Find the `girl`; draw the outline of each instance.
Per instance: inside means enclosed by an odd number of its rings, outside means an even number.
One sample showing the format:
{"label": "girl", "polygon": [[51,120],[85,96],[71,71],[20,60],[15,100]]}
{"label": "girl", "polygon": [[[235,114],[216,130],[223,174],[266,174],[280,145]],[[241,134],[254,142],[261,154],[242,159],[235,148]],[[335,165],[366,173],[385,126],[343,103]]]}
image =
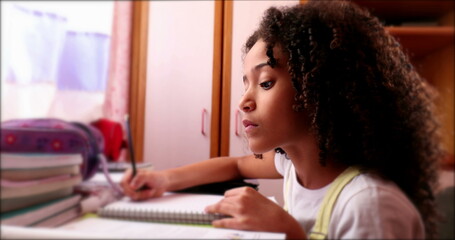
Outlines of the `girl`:
{"label": "girl", "polygon": [[[239,105],[244,114],[243,122],[250,149],[257,154],[241,157],[221,157],[178,168],[161,171],[140,171],[134,178],[129,170],[121,181],[125,194],[137,200],[160,196],[166,191],[173,191],[196,185],[242,178],[284,178],[285,210],[250,188],[238,188],[227,191],[222,201],[206,208],[207,212],[226,214],[233,217],[212,222],[217,227],[279,232],[285,232],[288,238],[303,239],[316,232],[314,225],[324,197],[341,174],[354,168],[361,172],[343,187],[333,207],[328,227],[327,238],[375,238],[430,238],[435,236],[435,216],[433,190],[436,179],[435,165],[440,155],[431,95],[426,82],[418,75],[396,41],[384,29],[378,20],[367,12],[348,2],[334,1],[311,1],[293,7],[268,9],[259,27],[246,41],[243,79],[245,91]],[[145,185],[147,190],[135,191]]]}

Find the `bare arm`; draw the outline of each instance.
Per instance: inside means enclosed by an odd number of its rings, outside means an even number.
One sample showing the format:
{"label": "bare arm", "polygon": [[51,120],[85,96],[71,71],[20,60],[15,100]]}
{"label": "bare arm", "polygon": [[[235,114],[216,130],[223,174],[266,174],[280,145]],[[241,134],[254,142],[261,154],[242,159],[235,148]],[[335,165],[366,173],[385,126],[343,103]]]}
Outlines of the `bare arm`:
{"label": "bare arm", "polygon": [[165,170],[169,178],[169,183],[168,190],[178,190],[193,186],[215,182],[219,182],[236,179],[267,178],[280,178],[281,176],[276,170],[274,166],[274,153],[272,152],[264,154],[263,159],[257,159],[252,155],[240,157],[222,157],[210,159],[200,162],[174,169]]}
{"label": "bare arm", "polygon": [[[274,164],[274,152],[263,154],[263,159],[257,159],[252,155],[241,157],[224,157],[214,158],[184,166],[176,168],[159,171],[142,170],[133,178],[131,175],[131,171],[127,171],[124,176],[121,183],[126,195],[138,200],[152,197],[161,196],[164,191],[174,191],[198,185],[210,183],[219,182],[236,179],[249,178],[280,178],[281,176],[276,170]],[[138,191],[142,186],[146,186],[146,190]]]}

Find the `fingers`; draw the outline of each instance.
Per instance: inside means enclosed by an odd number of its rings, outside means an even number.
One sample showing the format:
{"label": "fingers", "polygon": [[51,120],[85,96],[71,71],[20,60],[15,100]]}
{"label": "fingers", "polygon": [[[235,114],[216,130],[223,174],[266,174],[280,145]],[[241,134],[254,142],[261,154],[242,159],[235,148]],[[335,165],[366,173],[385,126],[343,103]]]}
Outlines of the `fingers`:
{"label": "fingers", "polygon": [[123,176],[121,182],[120,180],[120,185],[123,189],[125,194],[129,196],[130,194],[128,193],[134,190],[132,188],[131,190],[130,184],[132,176],[132,172],[131,169],[127,169],[129,170],[126,170]]}
{"label": "fingers", "polygon": [[131,188],[135,190],[139,190],[141,187],[145,185],[147,179],[146,178],[145,174],[141,173],[139,173],[134,177],[132,179],[129,185],[130,187]]}
{"label": "fingers", "polygon": [[125,172],[125,173],[122,179],[121,184],[125,194],[134,200],[142,200],[153,197],[158,197],[162,195],[166,190],[166,183],[164,175],[161,173],[149,170],[143,170],[145,169],[138,170],[136,176],[132,176],[132,170],[130,169]]}
{"label": "fingers", "polygon": [[224,198],[222,200],[215,204],[207,206],[205,209],[206,212],[211,213],[218,213],[226,215],[233,215],[234,212],[236,212],[236,206],[235,202],[234,202],[229,199]]}
{"label": "fingers", "polygon": [[245,214],[245,213],[250,205],[251,198],[255,197],[255,195],[261,195],[257,191],[252,188],[248,187],[243,187],[239,188],[235,188],[225,192],[224,197],[221,201],[213,205],[207,206],[205,210],[210,213],[219,213],[233,216]]}
{"label": "fingers", "polygon": [[237,218],[223,218],[225,219],[216,220],[212,222],[212,225],[217,228],[226,228],[243,230],[247,230],[246,225],[247,224],[245,224]]}
{"label": "fingers", "polygon": [[154,189],[144,189],[146,190],[134,191],[130,193],[132,194],[128,196],[133,200],[137,201],[144,200],[149,198],[154,197],[156,190]]}
{"label": "fingers", "polygon": [[132,171],[133,170],[130,169],[126,170],[120,184],[124,191],[125,195],[129,196],[131,199],[136,200],[140,200],[148,198],[153,195],[155,191],[152,190],[154,189],[148,189],[144,192],[142,188],[141,191],[138,191],[141,187],[145,185],[146,181],[146,176],[144,172],[138,172],[137,176],[132,177]]}
{"label": "fingers", "polygon": [[[214,227],[239,229],[246,230],[259,230],[268,228],[272,229],[276,226],[276,221],[270,221],[274,216],[284,210],[259,193],[255,190],[249,187],[242,187],[226,191],[223,199],[217,203],[206,207],[206,211],[210,213],[218,213],[231,216],[231,218],[225,218],[211,222]],[[271,215],[271,217],[264,218],[265,215]]]}
{"label": "fingers", "polygon": [[233,198],[233,197],[224,198],[224,199],[217,203],[213,205],[207,206],[205,210],[209,213],[215,213],[232,216],[232,218],[225,218],[218,220],[214,220],[212,223],[213,226],[219,228],[245,229],[246,224],[242,224],[242,220],[243,218],[241,214],[239,214],[239,206]]}
{"label": "fingers", "polygon": [[120,182],[120,185],[123,187],[127,185],[131,181],[132,171],[131,169],[127,169],[124,174]]}
{"label": "fingers", "polygon": [[259,193],[256,190],[250,187],[237,187],[239,188],[234,188],[226,191],[224,195],[226,197],[232,197],[240,195],[245,195]]}
{"label": "fingers", "polygon": [[123,176],[121,182],[120,180],[120,184],[124,190],[131,188],[133,189],[136,187],[133,184],[134,177],[135,178],[137,178],[137,176],[133,177],[132,175],[132,171],[133,170],[129,169],[127,170],[126,170]]}
{"label": "fingers", "polygon": [[160,196],[163,194],[158,193],[157,189],[153,188],[148,188],[144,187],[146,188],[140,188],[139,190],[132,188],[125,188],[124,190],[125,194],[131,198],[133,200],[143,200],[154,197]]}

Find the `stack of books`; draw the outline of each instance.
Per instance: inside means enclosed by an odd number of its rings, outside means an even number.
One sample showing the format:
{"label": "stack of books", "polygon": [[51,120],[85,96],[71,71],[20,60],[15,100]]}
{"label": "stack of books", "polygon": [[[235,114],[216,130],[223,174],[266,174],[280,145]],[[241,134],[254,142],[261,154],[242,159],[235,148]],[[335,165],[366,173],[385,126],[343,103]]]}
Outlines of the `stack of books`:
{"label": "stack of books", "polygon": [[40,226],[53,227],[58,226],[78,216],[80,211],[79,204],[81,200],[81,196],[74,193],[74,187],[83,181],[80,171],[80,167],[83,161],[81,153],[67,154],[43,153],[2,153],[0,157],[1,161],[1,192],[0,196],[1,200],[1,225],[28,226]]}

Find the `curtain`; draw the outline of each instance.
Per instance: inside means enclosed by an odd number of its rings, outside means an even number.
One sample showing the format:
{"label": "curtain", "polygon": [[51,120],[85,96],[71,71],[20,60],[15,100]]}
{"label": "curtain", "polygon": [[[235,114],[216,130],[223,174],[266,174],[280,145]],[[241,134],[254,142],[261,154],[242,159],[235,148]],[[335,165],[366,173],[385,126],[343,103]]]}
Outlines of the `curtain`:
{"label": "curtain", "polygon": [[[131,50],[132,16],[133,5],[131,1],[117,1],[114,3],[113,20],[113,25],[111,39],[109,68],[105,99],[103,106],[103,113],[104,117],[110,120],[122,123],[124,134],[126,137],[124,116],[128,113],[128,106],[130,79]],[[122,148],[119,157],[116,161],[125,162],[128,154],[125,148]]]}
{"label": "curtain", "polygon": [[129,89],[130,69],[131,40],[132,24],[132,1],[117,1],[114,3],[113,24],[111,40],[108,80],[105,100],[103,108],[103,115],[108,119],[119,122],[124,122],[124,117],[128,110]]}
{"label": "curtain", "polygon": [[9,3],[2,3],[2,44],[1,48],[2,52],[2,102],[1,113],[2,120],[7,119],[40,116],[47,115],[49,107],[52,103],[56,90],[56,86],[57,64],[59,60],[65,38],[67,24],[67,20],[65,17],[45,12],[33,10]]}
{"label": "curtain", "polygon": [[91,122],[104,116],[104,105],[107,100],[105,96],[108,89],[108,69],[113,58],[110,53],[111,49],[111,38],[113,11],[114,2],[103,2],[91,1],[89,2],[2,2],[2,39],[1,120],[20,118],[53,117],[72,121]]}

